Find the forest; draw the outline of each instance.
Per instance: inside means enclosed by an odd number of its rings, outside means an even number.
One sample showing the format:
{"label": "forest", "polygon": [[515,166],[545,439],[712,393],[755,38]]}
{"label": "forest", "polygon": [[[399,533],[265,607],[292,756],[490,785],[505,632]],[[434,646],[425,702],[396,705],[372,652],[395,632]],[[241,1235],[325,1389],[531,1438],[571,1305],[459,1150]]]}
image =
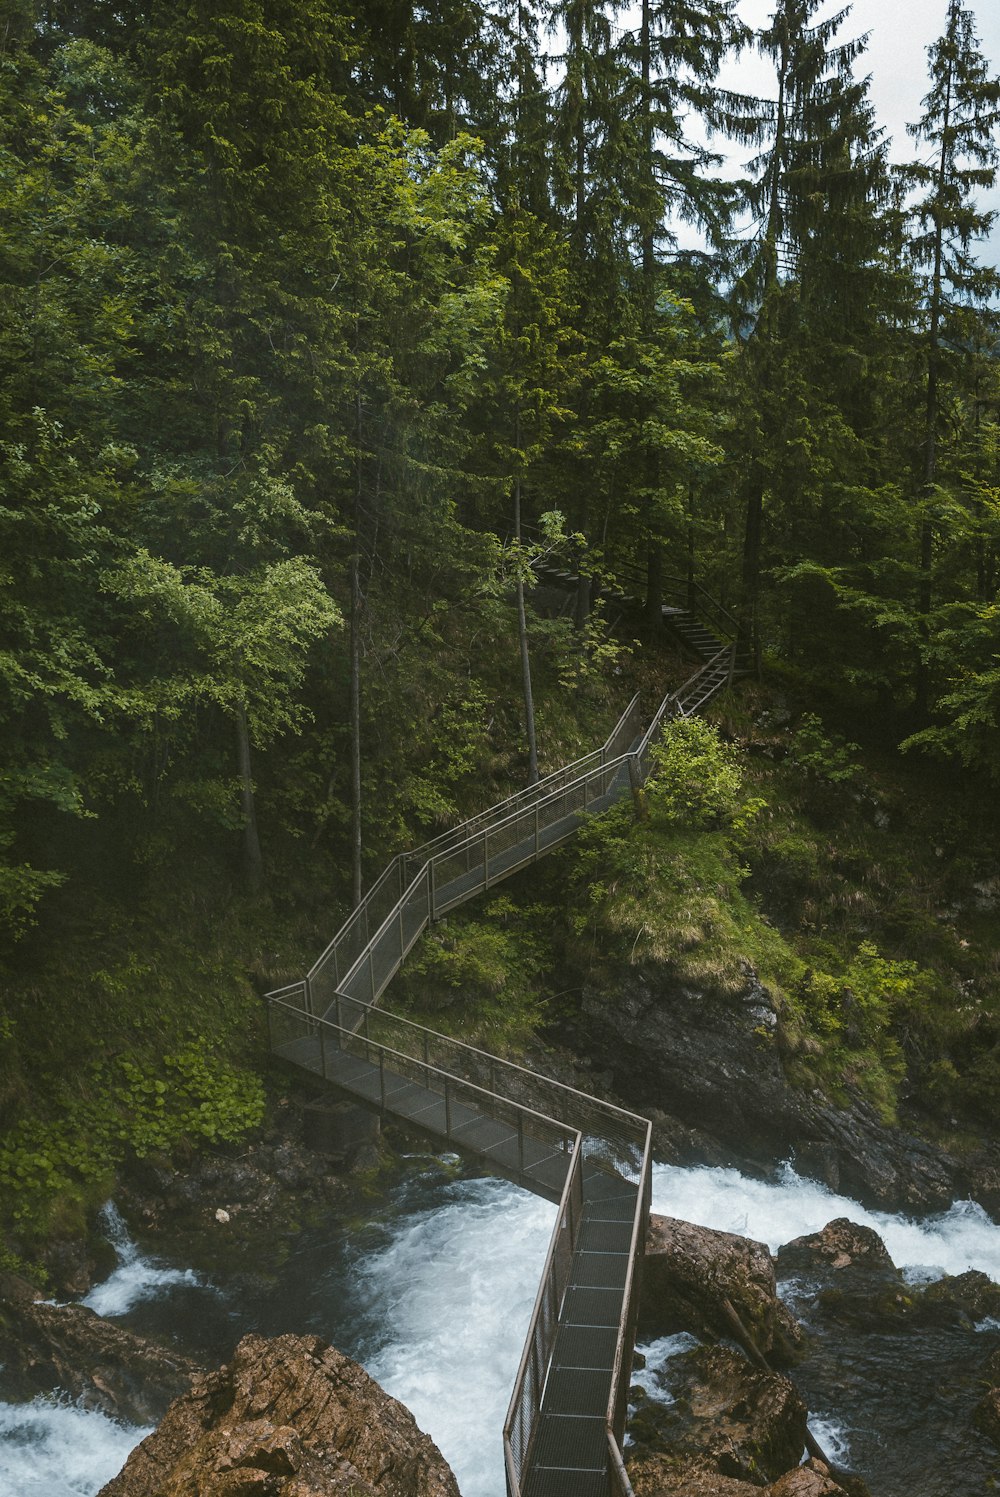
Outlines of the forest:
{"label": "forest", "polygon": [[[3,928],[0,1117],[21,1129],[0,1160],[5,1182],[49,1194],[67,1183],[51,1128],[68,1101],[93,1123],[107,1086],[134,1102],[166,1091],[153,1056],[189,1106],[177,1126],[222,1139],[260,1114],[252,1078],[212,1057],[247,1045],[248,991],[312,957],[387,858],[599,741],[634,677],[654,679],[642,642],[673,586],[710,593],[736,620],[744,669],[824,704],[826,781],[837,780],[834,730],[852,732],[990,796],[1000,783],[1000,275],[983,246],[993,218],[979,206],[1000,164],[1000,92],[961,0],[944,0],[908,166],[891,166],[848,10],[823,19],[819,0],[778,0],[764,30],[748,33],[728,0],[431,0],[189,0],[6,0],[0,25],[0,924]],[[767,98],[720,89],[720,62],[744,50],[761,53],[774,74]],[[574,607],[557,615],[532,605],[539,564],[555,561],[576,577]],[[610,629],[605,598],[626,583],[646,600],[630,639]],[[100,1182],[120,1140],[75,1165]],[[680,248],[678,226],[696,226],[701,248]],[[726,177],[736,152],[751,152],[745,176]],[[162,1142],[153,1109],[139,1144]]]}

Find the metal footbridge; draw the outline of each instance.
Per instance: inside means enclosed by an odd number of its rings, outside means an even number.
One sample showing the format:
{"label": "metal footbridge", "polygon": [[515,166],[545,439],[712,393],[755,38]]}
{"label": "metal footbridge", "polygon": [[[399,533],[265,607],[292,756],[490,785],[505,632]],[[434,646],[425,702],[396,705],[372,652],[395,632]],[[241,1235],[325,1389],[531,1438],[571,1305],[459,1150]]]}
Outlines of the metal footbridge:
{"label": "metal footbridge", "polygon": [[266,995],[272,1051],[385,1113],[488,1163],[492,1169],[557,1204],[557,1215],[503,1432],[508,1497],[633,1497],[622,1455],[642,1259],[650,1201],[650,1126],[647,1120],[519,1066],[381,1010],[378,1001],[427,924],[565,842],[587,817],[641,786],[650,769],[650,747],[665,720],[697,711],[732,677],[733,647],[725,644],[645,721],[635,696],[603,746],[416,850],[394,859],[303,979]]}

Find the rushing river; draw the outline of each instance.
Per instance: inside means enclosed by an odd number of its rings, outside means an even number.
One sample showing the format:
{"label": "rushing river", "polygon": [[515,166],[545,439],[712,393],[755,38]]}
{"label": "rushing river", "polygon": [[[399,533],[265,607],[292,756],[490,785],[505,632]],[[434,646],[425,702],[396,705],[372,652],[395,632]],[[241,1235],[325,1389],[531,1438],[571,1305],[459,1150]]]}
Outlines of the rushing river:
{"label": "rushing river", "polygon": [[[462,1174],[450,1160],[414,1158],[404,1179],[366,1220],[304,1230],[287,1260],[266,1273],[214,1283],[185,1267],[151,1260],[134,1246],[115,1212],[108,1213],[108,1230],[119,1256],[119,1268],[86,1301],[142,1332],[170,1340],[201,1361],[218,1364],[244,1332],[313,1331],[361,1361],[388,1391],[407,1404],[454,1468],[464,1497],[504,1497],[500,1431],[552,1225],[554,1208],[505,1182]],[[907,1333],[900,1348],[871,1339],[796,1370],[795,1377],[815,1415],[813,1430],[830,1454],[867,1474],[877,1497],[977,1497],[984,1491],[982,1451],[963,1485],[961,1441],[971,1439],[964,1426],[949,1428],[947,1407],[936,1426],[935,1402],[958,1367],[970,1368],[1000,1343],[1000,1327],[985,1323],[976,1333]],[[873,1212],[787,1172],[773,1182],[752,1181],[735,1171],[655,1167],[654,1210],[779,1245],[840,1215],[873,1226],[883,1237],[894,1260],[916,1279],[977,1267],[1000,1281],[1000,1229],[970,1202],[921,1223]],[[145,1434],[64,1402],[39,1399],[28,1405],[0,1404],[0,1497],[91,1497],[121,1466],[130,1447]],[[669,1360],[691,1342],[673,1336],[646,1348],[648,1382],[657,1368],[669,1387]],[[927,1447],[941,1446],[948,1461],[940,1482],[927,1465]],[[906,1359],[906,1376],[899,1380],[887,1371]]]}

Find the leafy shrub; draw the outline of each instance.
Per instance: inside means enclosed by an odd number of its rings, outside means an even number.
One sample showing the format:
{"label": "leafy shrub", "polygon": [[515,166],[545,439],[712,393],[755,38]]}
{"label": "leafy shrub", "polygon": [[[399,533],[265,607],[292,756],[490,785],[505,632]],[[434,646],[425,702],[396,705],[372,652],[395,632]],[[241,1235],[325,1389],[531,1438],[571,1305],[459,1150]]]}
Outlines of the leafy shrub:
{"label": "leafy shrub", "polygon": [[198,1035],[163,1059],[159,1072],[148,1070],[126,1057],[91,1067],[84,1095],[64,1095],[58,1119],[27,1118],[0,1144],[0,1188],[8,1214],[20,1224],[37,1229],[47,1220],[59,1196],[79,1200],[95,1198],[109,1188],[113,1174],[128,1150],[141,1157],[155,1151],[168,1151],[184,1140],[234,1142],[263,1121],[265,1101],[261,1079],[212,1055],[208,1040]]}
{"label": "leafy shrub", "polygon": [[652,746],[653,772],[648,791],[648,803],[654,820],[694,830],[732,823],[740,811],[743,776],[736,750],[723,742],[714,728],[702,719],[680,717],[667,723],[658,742]]}

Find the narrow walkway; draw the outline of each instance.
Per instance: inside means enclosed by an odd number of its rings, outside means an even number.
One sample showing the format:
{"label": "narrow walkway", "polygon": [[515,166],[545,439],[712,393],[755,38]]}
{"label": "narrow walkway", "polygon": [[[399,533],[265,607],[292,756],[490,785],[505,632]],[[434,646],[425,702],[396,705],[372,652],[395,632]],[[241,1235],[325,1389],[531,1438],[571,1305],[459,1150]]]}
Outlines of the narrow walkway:
{"label": "narrow walkway", "polygon": [[558,1205],[557,1217],[504,1429],[505,1470],[509,1497],[633,1497],[621,1454],[637,1311],[638,1275],[649,1212],[650,1126],[647,1120],[377,1008],[379,998],[428,923],[562,844],[590,814],[601,811],[642,783],[650,768],[650,747],[664,720],[698,711],[733,677],[734,647],[709,634],[702,666],[644,722],[634,697],[603,747],[389,865],[304,979],[267,996],[271,1046],[276,1055],[323,1078],[358,1100],[487,1162],[490,1167]]}

